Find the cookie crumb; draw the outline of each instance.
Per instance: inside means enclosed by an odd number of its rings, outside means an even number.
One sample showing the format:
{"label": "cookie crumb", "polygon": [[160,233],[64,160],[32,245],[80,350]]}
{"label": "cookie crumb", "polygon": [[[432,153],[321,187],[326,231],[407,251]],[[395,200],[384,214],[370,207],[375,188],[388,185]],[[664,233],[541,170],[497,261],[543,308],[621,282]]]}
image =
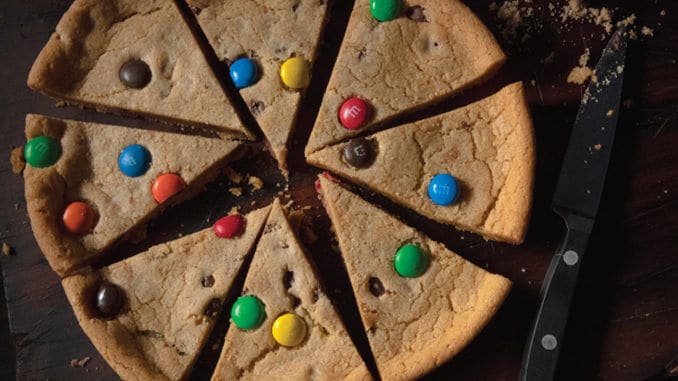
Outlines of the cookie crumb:
{"label": "cookie crumb", "polygon": [[87,356],[82,359],[77,359],[75,358],[70,360],[70,366],[73,368],[81,367],[85,367],[87,363],[91,360],[91,356]]}
{"label": "cookie crumb", "polygon": [[595,144],[594,147],[595,150],[599,151],[602,147],[602,145],[600,144]]}
{"label": "cookie crumb", "polygon": [[238,214],[240,210],[240,206],[234,206],[228,211],[228,215]]}
{"label": "cookie crumb", "polygon": [[253,186],[254,190],[258,190],[262,188],[264,183],[263,182],[261,179],[255,176],[249,176],[248,183]]}
{"label": "cookie crumb", "polygon": [[606,114],[608,117],[614,115],[614,110],[612,109],[610,109]]}
{"label": "cookie crumb", "polygon": [[242,193],[242,188],[238,187],[232,187],[234,188],[229,188],[229,192],[233,195],[237,197],[239,197],[241,196],[243,192]]}
{"label": "cookie crumb", "polygon": [[569,74],[567,78],[567,82],[580,85],[584,84],[588,79],[594,77],[594,71],[588,66],[588,62],[590,58],[590,51],[587,47],[584,52],[579,59],[579,66],[574,67]]}
{"label": "cookie crumb", "polygon": [[233,183],[237,184],[241,183],[243,179],[243,175],[237,172],[231,168],[230,167],[226,167],[224,171],[229,180]]}
{"label": "cookie crumb", "polygon": [[65,101],[58,101],[53,105],[58,108],[62,108],[66,106],[67,105]]}
{"label": "cookie crumb", "polygon": [[12,169],[13,174],[21,174],[24,169],[26,164],[24,160],[23,153],[23,146],[14,148],[11,152],[10,159]]}
{"label": "cookie crumb", "polygon": [[13,250],[12,249],[10,245],[9,245],[5,242],[3,242],[2,245],[2,252],[5,256],[9,256],[12,255]]}
{"label": "cookie crumb", "polygon": [[654,36],[654,31],[653,29],[646,26],[643,26],[641,29],[641,34],[644,36]]}

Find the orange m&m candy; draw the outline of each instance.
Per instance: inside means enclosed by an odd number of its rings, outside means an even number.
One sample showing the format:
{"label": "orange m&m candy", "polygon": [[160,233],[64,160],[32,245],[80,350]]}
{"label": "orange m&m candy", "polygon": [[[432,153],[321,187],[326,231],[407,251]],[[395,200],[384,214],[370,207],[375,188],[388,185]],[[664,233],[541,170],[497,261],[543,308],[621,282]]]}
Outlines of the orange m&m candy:
{"label": "orange m&m candy", "polygon": [[154,198],[158,203],[162,203],[186,187],[186,183],[179,175],[171,173],[162,174],[153,181],[151,190]]}
{"label": "orange m&m candy", "polygon": [[69,204],[65,209],[62,216],[64,227],[71,233],[82,235],[89,233],[96,223],[96,217],[94,211],[87,203],[80,201],[76,201]]}

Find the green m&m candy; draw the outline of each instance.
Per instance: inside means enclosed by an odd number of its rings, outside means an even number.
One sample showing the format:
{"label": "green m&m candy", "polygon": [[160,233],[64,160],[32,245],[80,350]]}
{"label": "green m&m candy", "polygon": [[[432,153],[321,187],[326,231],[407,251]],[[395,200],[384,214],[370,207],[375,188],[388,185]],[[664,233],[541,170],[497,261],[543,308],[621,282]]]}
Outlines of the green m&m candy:
{"label": "green m&m candy", "polygon": [[427,270],[429,262],[429,259],[427,255],[419,246],[408,244],[400,247],[396,252],[394,260],[394,266],[396,271],[400,276],[408,278],[414,278],[422,275]]}
{"label": "green m&m candy", "polygon": [[247,330],[258,328],[262,324],[266,316],[264,303],[255,296],[250,295],[246,296],[242,296],[237,299],[233,305],[231,311],[231,318],[234,324],[239,328]]}
{"label": "green m&m candy", "polygon": [[55,139],[45,136],[38,136],[28,141],[28,142],[24,148],[24,157],[27,163],[36,168],[42,168],[51,166],[59,159],[61,152],[60,145]]}
{"label": "green m&m candy", "polygon": [[393,20],[399,16],[401,11],[402,5],[402,0],[370,0],[370,10],[374,18],[382,22]]}

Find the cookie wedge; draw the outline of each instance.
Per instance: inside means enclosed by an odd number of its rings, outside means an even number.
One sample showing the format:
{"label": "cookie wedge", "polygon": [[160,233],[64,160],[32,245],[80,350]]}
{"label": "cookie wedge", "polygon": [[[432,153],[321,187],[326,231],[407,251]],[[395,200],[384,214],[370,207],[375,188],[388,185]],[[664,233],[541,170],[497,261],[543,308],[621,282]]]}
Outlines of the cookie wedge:
{"label": "cookie wedge", "polygon": [[[224,346],[212,380],[224,380],[247,379],[253,380],[270,378],[296,380],[307,379],[346,380],[367,380],[372,378],[331,302],[322,290],[314,265],[310,262],[295,235],[278,200],[276,199],[258,244],[244,284],[243,297],[248,298],[256,297],[261,304],[259,325],[244,330],[235,325],[245,308],[237,307],[239,312],[232,312],[232,323],[227,333]],[[291,346],[283,346],[274,339],[272,330],[280,316],[291,313],[302,326],[304,331]],[[243,301],[242,297],[235,302],[236,306]]]}
{"label": "cookie wedge", "polygon": [[[389,129],[329,147],[308,156],[307,161],[367,187],[431,219],[479,234],[488,239],[518,244],[523,241],[530,219],[535,161],[535,144],[531,119],[521,83],[514,83],[487,98],[459,109],[427,119]],[[446,206],[436,204],[429,197],[428,188],[431,181],[437,174],[449,174],[455,177],[460,185],[458,201]],[[365,161],[358,159],[369,156]]]}
{"label": "cookie wedge", "polygon": [[[326,19],[327,1],[309,0],[284,0],[273,3],[265,0],[187,0],[189,4],[219,59],[230,64],[243,57],[250,59],[258,68],[258,75],[253,84],[238,90],[267,138],[269,147],[273,155],[277,160],[281,169],[286,173],[287,143],[294,128],[302,94],[308,82],[318,46],[322,29]],[[305,62],[297,62],[303,72],[289,75],[301,80],[302,88],[290,88],[281,78],[281,66],[291,58],[301,59]],[[232,65],[230,70],[236,70]]]}
{"label": "cookie wedge", "polygon": [[[320,193],[333,224],[376,364],[383,380],[404,380],[418,378],[455,356],[480,332],[499,308],[509,292],[512,283],[507,279],[487,272],[471,263],[332,181],[320,175]],[[423,253],[421,266],[410,267],[414,264],[412,255],[401,263],[397,254],[407,245],[414,245]],[[403,263],[406,270],[419,270],[401,275]]]}
{"label": "cookie wedge", "polygon": [[182,124],[213,126],[220,135],[254,138],[243,125],[211,68],[175,2],[171,0],[111,0],[107,1],[87,0],[76,0],[63,16],[52,35],[32,66],[28,80],[28,87],[53,97],[103,110],[145,115],[152,118]]}
{"label": "cookie wedge", "polygon": [[[71,270],[92,260],[121,240],[143,234],[146,223],[168,206],[177,204],[201,191],[205,184],[215,178],[226,163],[242,154],[240,143],[236,141],[208,138],[59,119],[38,115],[26,115],[26,135],[28,142],[25,151],[28,164],[24,172],[25,190],[27,208],[35,238],[52,268],[62,276]],[[119,165],[121,151],[132,145],[139,145],[145,149],[147,169],[136,177],[131,177],[123,173]],[[74,202],[84,203],[92,219],[82,231],[73,231],[68,229],[66,212]],[[161,183],[161,177],[177,180],[184,189],[168,187],[171,192],[159,195],[168,198],[160,203],[157,198],[159,187],[154,190],[154,184]],[[31,166],[32,159],[49,157],[51,151],[54,155],[51,165],[40,167]]]}
{"label": "cookie wedge", "polygon": [[[370,11],[370,0],[356,0],[348,25],[346,33],[305,151],[306,155],[371,129],[396,116],[408,112],[457,93],[492,76],[505,61],[505,55],[490,32],[468,7],[458,0],[422,0],[403,10],[398,17],[390,21],[378,22]],[[347,104],[348,117],[355,122],[345,127],[339,119],[343,103],[354,97],[360,98],[365,104]]]}
{"label": "cookie wedge", "polygon": [[244,260],[253,250],[270,210],[268,206],[249,213],[244,218],[241,234],[230,238],[219,237],[209,228],[172,241],[158,245],[125,260],[98,270],[64,278],[62,284],[81,327],[110,366],[125,380],[184,380],[206,341],[223,306],[224,300]]}

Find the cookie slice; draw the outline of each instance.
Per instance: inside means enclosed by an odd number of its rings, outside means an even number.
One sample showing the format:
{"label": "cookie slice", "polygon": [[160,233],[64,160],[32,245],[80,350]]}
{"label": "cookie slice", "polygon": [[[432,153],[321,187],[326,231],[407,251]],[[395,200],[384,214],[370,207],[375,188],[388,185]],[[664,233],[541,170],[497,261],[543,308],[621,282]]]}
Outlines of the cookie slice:
{"label": "cookie slice", "polygon": [[398,115],[421,107],[456,93],[493,75],[505,61],[505,56],[490,32],[467,6],[456,0],[422,0],[401,11],[401,0],[382,1],[356,0],[342,45],[324,96],[306,151],[306,155],[370,129]]}
{"label": "cookie slice", "polygon": [[270,211],[270,206],[251,212],[245,216],[233,215],[217,221],[214,226],[170,242],[154,246],[142,253],[102,269],[65,278],[62,283],[81,327],[110,366],[125,380],[179,380],[185,378],[205,343],[223,306],[224,299],[246,256],[252,251]]}
{"label": "cookie slice", "polygon": [[286,172],[287,143],[294,127],[302,93],[310,82],[311,68],[314,61],[327,8],[327,2],[315,0],[284,0],[273,3],[266,0],[187,0],[190,6],[220,60],[229,63],[231,76],[236,86],[267,138],[269,146],[281,169]]}
{"label": "cookie slice", "polygon": [[[309,163],[329,170],[372,189],[434,220],[480,234],[486,238],[518,244],[523,241],[528,225],[531,207],[535,157],[535,150],[531,121],[521,82],[504,88],[494,95],[465,107],[427,119],[400,126],[329,147],[308,156]],[[449,194],[441,194],[442,187],[448,187]]]}
{"label": "cookie slice", "polygon": [[291,227],[278,200],[276,199],[258,245],[244,285],[243,295],[234,304],[231,310],[232,324],[227,333],[224,346],[212,380],[257,379],[268,379],[273,378],[295,380],[311,379],[334,380],[346,379],[359,380],[372,379],[332,304],[323,291],[313,265],[306,256]]}
{"label": "cookie slice", "polygon": [[239,143],[235,141],[216,139],[58,119],[39,115],[26,115],[26,136],[28,141],[23,153],[28,164],[24,172],[26,202],[33,232],[40,247],[53,269],[61,275],[91,260],[120,240],[143,232],[146,223],[169,205],[177,204],[199,192],[205,184],[215,178],[226,163],[240,154]]}
{"label": "cookie slice", "polygon": [[511,283],[508,279],[489,273],[467,261],[409,226],[320,175],[320,192],[334,227],[373,354],[383,380],[418,378],[456,355],[479,333],[499,308],[509,292]]}
{"label": "cookie slice", "polygon": [[62,17],[54,32],[34,63],[28,78],[28,87],[54,97],[100,109],[142,114],[155,118],[182,124],[211,125],[222,135],[252,138],[253,136],[243,125],[213,72],[175,2],[171,0],[109,0],[105,1],[87,0],[76,0]]}

